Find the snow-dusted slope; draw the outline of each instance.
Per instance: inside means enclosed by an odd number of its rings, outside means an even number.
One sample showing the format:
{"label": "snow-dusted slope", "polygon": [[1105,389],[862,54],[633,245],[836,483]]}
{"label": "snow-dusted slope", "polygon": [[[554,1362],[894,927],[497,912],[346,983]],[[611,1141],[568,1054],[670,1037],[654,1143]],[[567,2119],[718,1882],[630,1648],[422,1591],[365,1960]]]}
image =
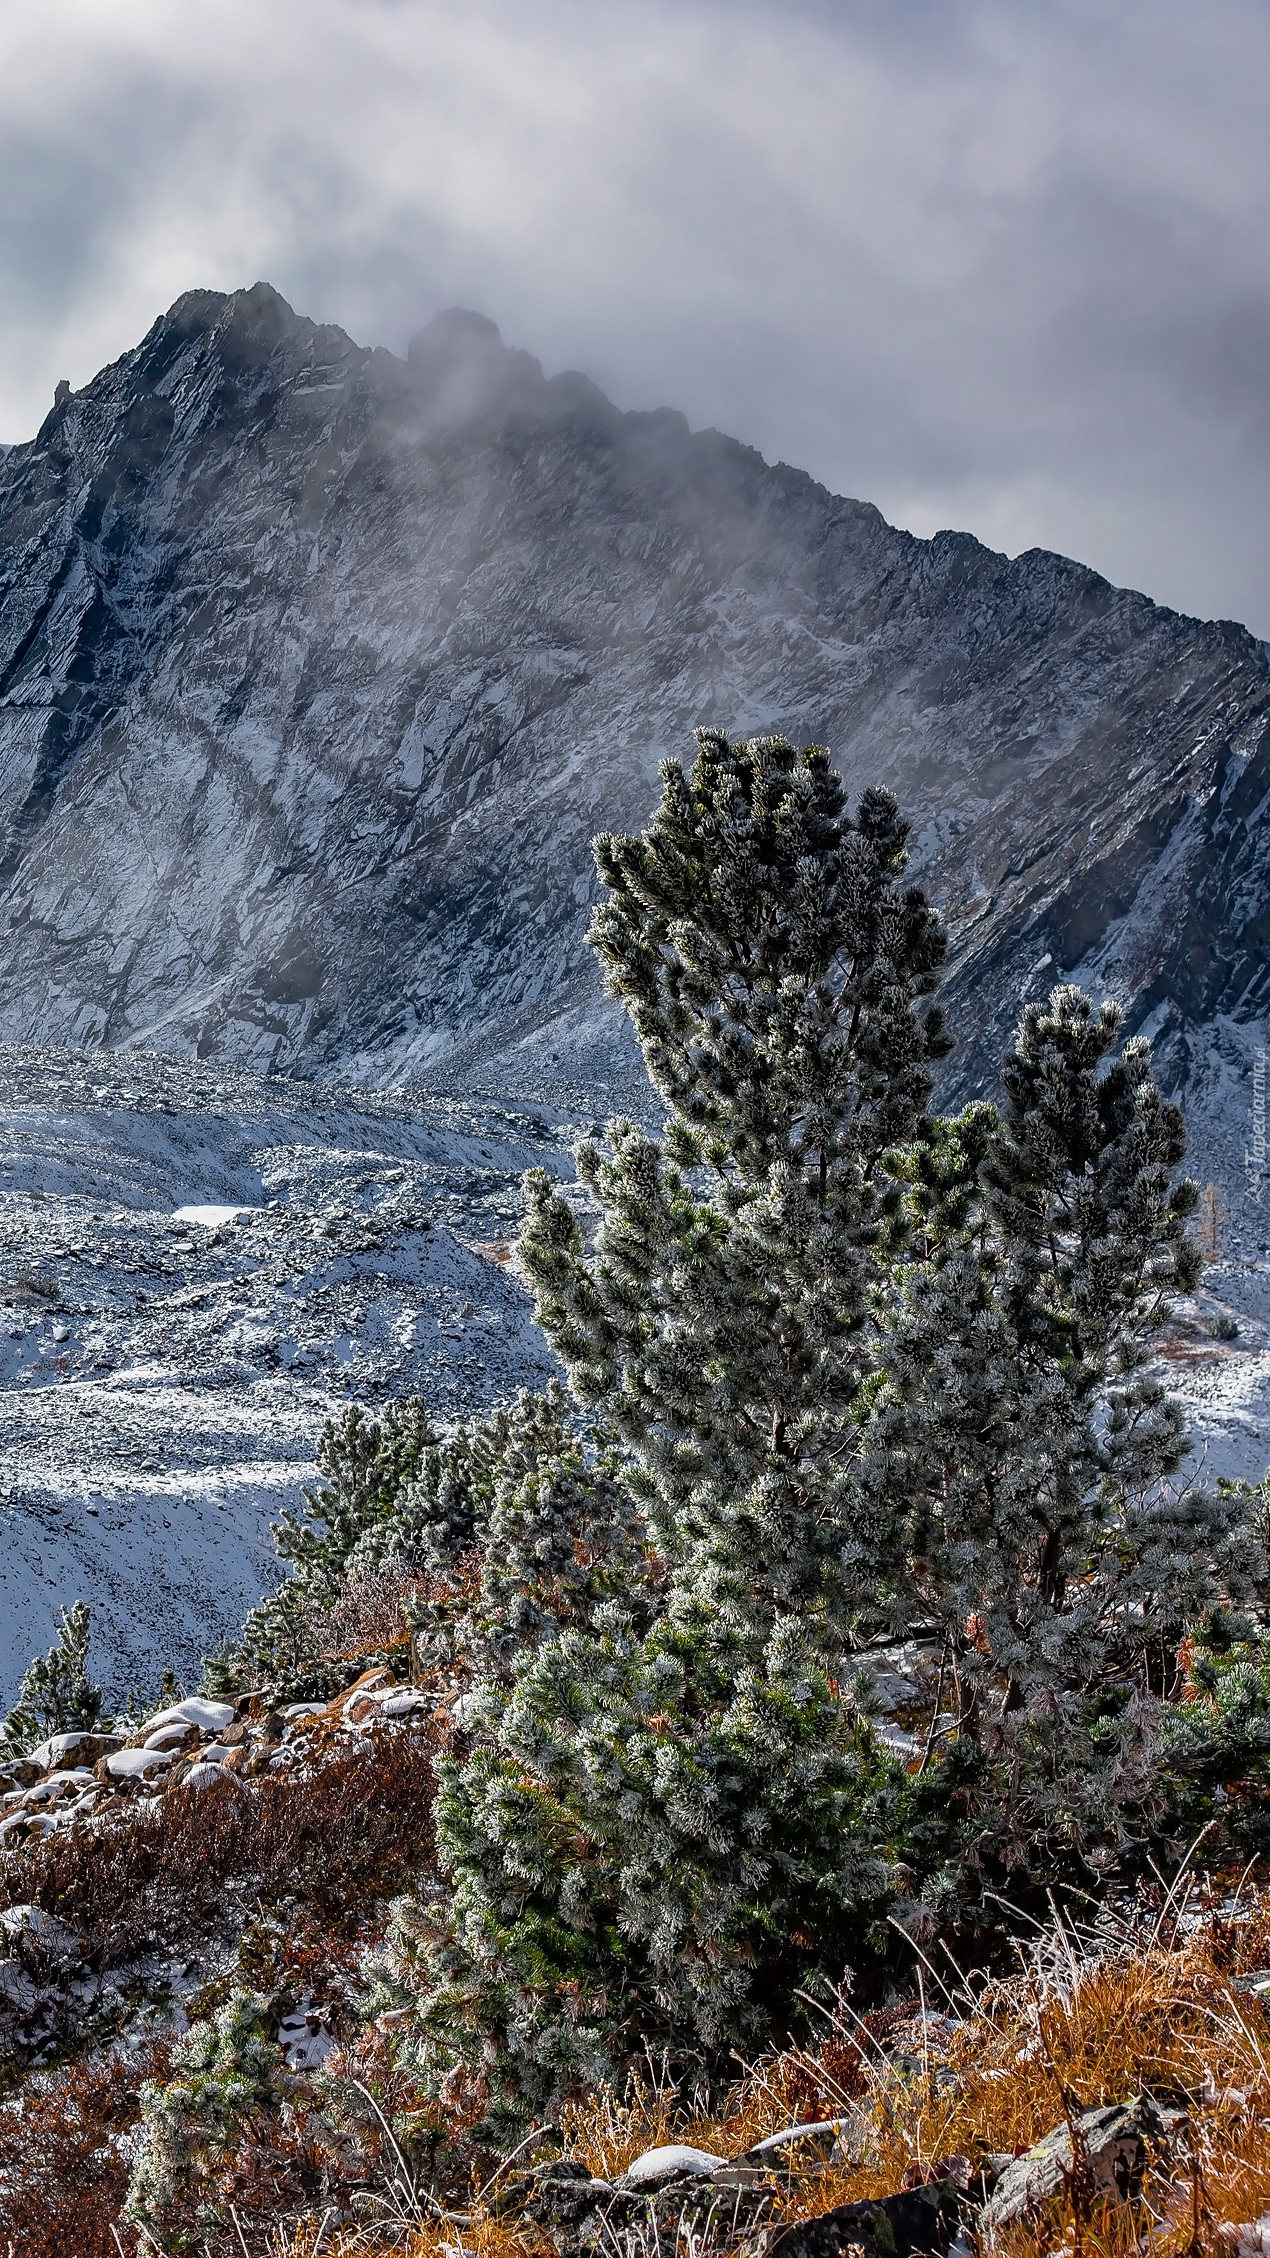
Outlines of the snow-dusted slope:
{"label": "snow-dusted slope", "polygon": [[399,360],[304,320],[264,285],[229,297],[194,292],[0,464],[0,1029],[17,1039],[154,1044],[263,1068],[335,1066],[374,1081],[432,1070],[532,1082],[558,1050],[601,1079],[611,1047],[583,940],[593,830],[643,818],[660,758],[702,720],[828,741],[853,782],[885,777],[917,817],[921,860],[957,925],[954,991],[969,997],[960,1082],[982,1081],[1023,994],[1083,960],[1177,1038],[1218,1011],[1246,1019],[1261,1002],[1270,661],[1242,628],[1188,621],[1041,551],[1010,562],[959,534],[919,542],[800,474],[668,412],[623,416],[582,376],[551,378],[474,316],[444,316]]}
{"label": "snow-dusted slope", "polygon": [[553,1367],[524,1295],[499,1259],[521,1210],[520,1173],[531,1164],[568,1168],[549,1127],[530,1114],[264,1081],[155,1057],[7,1050],[0,1063],[0,1713],[32,1653],[50,1645],[60,1605],[84,1596],[94,1608],[94,1659],[115,1694],[153,1688],[166,1662],[188,1673],[278,1575],[267,1528],[283,1504],[298,1505],[324,1417],[345,1403],[422,1392],[441,1419],[545,1380]]}

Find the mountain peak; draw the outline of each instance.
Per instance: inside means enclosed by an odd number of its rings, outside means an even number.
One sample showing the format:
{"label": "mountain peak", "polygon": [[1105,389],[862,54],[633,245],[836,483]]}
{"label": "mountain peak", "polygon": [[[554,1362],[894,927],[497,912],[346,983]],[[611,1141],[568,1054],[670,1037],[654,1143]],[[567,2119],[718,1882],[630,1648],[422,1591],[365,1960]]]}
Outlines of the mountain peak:
{"label": "mountain peak", "polygon": [[446,422],[483,414],[505,403],[510,394],[526,388],[537,389],[543,382],[542,364],[527,352],[505,346],[496,323],[474,311],[456,307],[439,312],[410,342],[407,352],[408,366],[438,414]]}
{"label": "mountain peak", "polygon": [[470,309],[454,307],[438,312],[411,340],[406,356],[412,365],[425,364],[440,354],[453,357],[485,357],[506,351],[498,325],[488,318]]}
{"label": "mountain peak", "polygon": [[688,428],[675,413],[624,414],[579,375],[553,377],[474,309],[446,308],[411,341],[406,362],[297,314],[270,285],[187,292],[140,346],[51,412],[37,438],[0,458],[0,1035],[182,1047],[269,1068],[347,1068],[376,1079],[504,1056],[568,1019],[571,1043],[607,1056],[612,1033],[583,936],[594,879],[589,837],[643,821],[664,755],[689,749],[696,722],[830,743],[849,783],[887,782],[916,819],[919,869],[947,910],[955,943],[949,978],[976,1033],[955,1069],[967,1095],[991,1072],[1022,999],[1069,971],[1122,998],[1133,1024],[1169,1007],[1171,1028],[1251,1020],[1270,994],[1260,912],[1270,871],[1270,673],[1263,648],[1241,632],[1183,619],[1043,551],[1011,561],[958,532],[925,543],[737,442]]}

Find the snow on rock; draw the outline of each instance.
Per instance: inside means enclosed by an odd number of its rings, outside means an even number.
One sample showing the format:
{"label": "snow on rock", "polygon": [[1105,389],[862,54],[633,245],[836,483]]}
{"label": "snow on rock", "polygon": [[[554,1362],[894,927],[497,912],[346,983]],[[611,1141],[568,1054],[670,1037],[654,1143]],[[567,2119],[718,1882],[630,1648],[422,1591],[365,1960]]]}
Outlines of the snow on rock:
{"label": "snow on rock", "polygon": [[81,1767],[52,1771],[42,1780],[23,1791],[21,1798],[23,1805],[27,1806],[57,1798],[65,1787],[79,1788],[92,1780],[92,1770]]}
{"label": "snow on rock", "polygon": [[235,1713],[234,1705],[198,1697],[187,1697],[169,1708],[156,1714],[144,1722],[139,1730],[148,1737],[145,1745],[155,1745],[162,1728],[193,1725],[204,1731],[217,1731],[229,1725],[233,1720]]}
{"label": "snow on rock", "polygon": [[206,1787],[216,1783],[224,1777],[219,1759],[214,1760],[205,1752],[198,1762],[194,1763],[184,1775],[182,1785],[196,1789]]}
{"label": "snow on rock", "polygon": [[276,2036],[289,2068],[295,2071],[312,2071],[320,2069],[335,2047],[321,2012],[315,2012],[309,2001],[303,2000],[279,2022]]}
{"label": "snow on rock", "polygon": [[42,1768],[55,1767],[73,1754],[82,1762],[94,1760],[120,1746],[120,1736],[101,1732],[72,1731],[56,1735],[34,1746],[30,1752],[28,1761]]}
{"label": "snow on rock", "polygon": [[79,1952],[79,1939],[68,1925],[39,1907],[28,1904],[11,1905],[0,1912],[0,1928],[8,1938],[20,1947],[32,1948],[45,1955],[69,1961]]}
{"label": "snow on rock", "polygon": [[146,1747],[120,1749],[102,1760],[111,1778],[118,1779],[144,1778],[147,1774],[167,1765],[173,1760],[171,1751]]}
{"label": "snow on rock", "polygon": [[210,1230],[214,1230],[225,1224],[231,1224],[241,1217],[254,1211],[242,1205],[195,1204],[176,1208],[173,1212],[174,1220],[197,1223]]}
{"label": "snow on rock", "polygon": [[649,2190],[681,2178],[709,2178],[726,2160],[720,2155],[688,2145],[668,2144],[652,2148],[635,2159],[613,2185],[624,2191]]}

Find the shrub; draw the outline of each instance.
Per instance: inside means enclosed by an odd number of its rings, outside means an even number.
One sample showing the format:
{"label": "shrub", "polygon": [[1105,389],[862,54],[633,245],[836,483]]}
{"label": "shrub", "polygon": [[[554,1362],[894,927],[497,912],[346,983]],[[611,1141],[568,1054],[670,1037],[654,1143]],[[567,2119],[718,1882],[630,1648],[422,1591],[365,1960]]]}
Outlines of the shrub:
{"label": "shrub", "polygon": [[[434,1595],[438,1625],[448,1627],[453,1611],[444,1600],[452,1571],[464,1587],[463,1559],[485,1530],[496,1484],[516,1458],[518,1430],[537,1416],[527,1395],[482,1419],[457,1423],[444,1436],[436,1431],[421,1399],[403,1399],[373,1421],[355,1406],[324,1427],[316,1454],[326,1482],[306,1493],[302,1515],[284,1514],[272,1531],[277,1552],[293,1566],[290,1578],[248,1616],[240,1642],[212,1658],[206,1666],[206,1690],[220,1696],[267,1684],[276,1699],[328,1698],[348,1680],[343,1643],[333,1650],[333,1628],[364,1577],[415,1578],[414,1629],[428,1630],[428,1593]],[[559,1425],[561,1400],[558,1390],[546,1415]]]}
{"label": "shrub", "polygon": [[26,2080],[20,2092],[0,2100],[0,2247],[34,2258],[119,2258],[113,2229],[121,2222],[130,2169],[120,2137],[137,2119],[140,2085],[147,2075],[161,2078],[168,2059],[169,2042],[153,2039],[126,2055],[111,2050],[92,2062],[71,2065],[51,2075]]}
{"label": "shrub", "polygon": [[244,2119],[280,2105],[279,2085],[285,2069],[277,2042],[266,2033],[268,2002],[249,1991],[237,1990],[208,2020],[196,2022],[174,2046],[164,2079],[148,2081],[140,2093],[142,2143],[128,2188],[127,2211],[149,2229],[161,2225],[180,2191],[195,2177],[206,2182],[236,2143]]}

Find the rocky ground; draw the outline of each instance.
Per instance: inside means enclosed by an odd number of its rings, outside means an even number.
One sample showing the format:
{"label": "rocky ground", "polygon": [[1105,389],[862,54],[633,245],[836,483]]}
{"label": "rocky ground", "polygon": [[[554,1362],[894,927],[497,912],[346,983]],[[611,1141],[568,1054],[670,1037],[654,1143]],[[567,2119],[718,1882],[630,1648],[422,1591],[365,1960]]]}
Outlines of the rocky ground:
{"label": "rocky ground", "polygon": [[549,1110],[233,1076],[162,1056],[9,1048],[0,1057],[0,1701],[10,1698],[30,1654],[49,1645],[60,1605],[84,1596],[94,1609],[94,1662],[113,1696],[154,1686],[168,1662],[187,1675],[277,1576],[267,1525],[310,1477],[322,1420],[339,1405],[418,1391],[444,1416],[546,1379],[550,1360],[504,1259],[521,1210],[520,1175],[530,1165],[569,1169],[561,1122]]}
{"label": "rocky ground", "polygon": [[[263,1778],[302,1786],[322,1764],[388,1730],[412,1731],[432,1716],[436,1698],[396,1680],[391,1668],[370,1668],[332,1702],[297,1703],[273,1711],[256,1696],[229,1703],[188,1696],[121,1730],[56,1734],[23,1757],[0,1764],[0,1853],[92,1823],[144,1825],[174,1789],[232,1788],[241,1799]],[[0,1916],[0,2059],[40,2060],[100,2021],[110,2030],[128,2026],[127,1995],[131,1989],[144,2004],[137,2029],[148,2029],[150,2002],[178,2003],[235,1961],[238,1938],[228,1890],[219,1922],[205,1919],[190,1951],[190,1935],[146,1935],[140,1952],[131,1936],[120,1961],[109,1952],[85,1953],[82,1939],[61,1920],[33,1905],[11,1907]],[[322,2061],[327,2042],[301,2012],[286,2042],[299,2050],[298,2067]]]}

